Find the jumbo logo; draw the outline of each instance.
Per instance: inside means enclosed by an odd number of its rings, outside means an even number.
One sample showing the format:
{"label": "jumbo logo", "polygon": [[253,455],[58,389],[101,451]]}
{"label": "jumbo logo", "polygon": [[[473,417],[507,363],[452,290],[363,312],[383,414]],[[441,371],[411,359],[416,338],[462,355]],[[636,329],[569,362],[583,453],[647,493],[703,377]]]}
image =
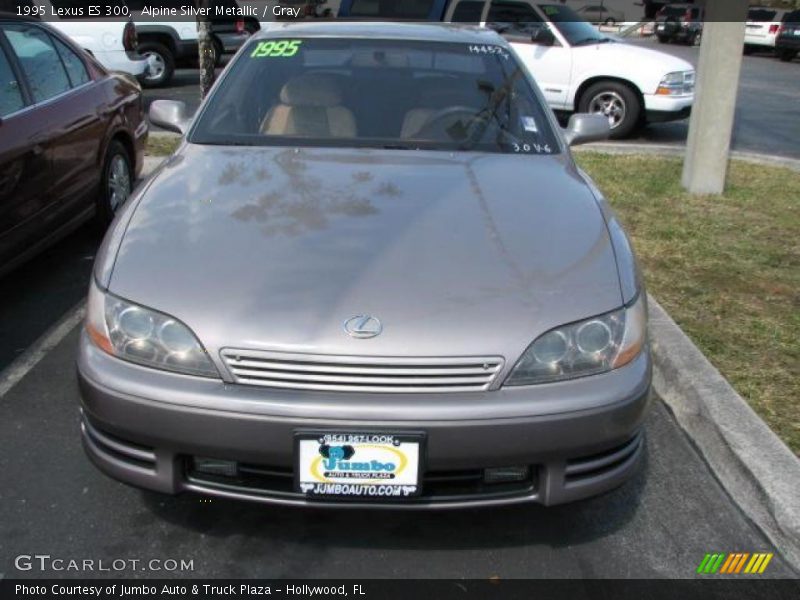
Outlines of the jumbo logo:
{"label": "jumbo logo", "polygon": [[[408,462],[407,457],[401,452],[395,448],[380,445],[364,444],[333,446],[322,444],[319,449],[320,456],[315,459],[311,466],[312,475],[321,482],[326,482],[334,478],[340,478],[370,480],[370,479],[381,480],[392,479],[404,471]],[[357,449],[362,454],[369,454],[369,460],[351,460],[356,454]]]}

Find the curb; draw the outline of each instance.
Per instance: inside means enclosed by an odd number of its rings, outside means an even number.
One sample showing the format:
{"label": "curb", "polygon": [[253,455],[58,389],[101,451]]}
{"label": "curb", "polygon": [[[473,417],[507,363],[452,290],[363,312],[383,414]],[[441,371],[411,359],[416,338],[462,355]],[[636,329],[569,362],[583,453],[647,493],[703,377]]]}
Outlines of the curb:
{"label": "curb", "polygon": [[656,300],[649,296],[649,327],[654,365],[653,385],[656,392],[671,410],[681,428],[686,432],[723,486],[738,506],[765,534],[792,566],[800,570],[800,461],[762,420],[676,324]]}
{"label": "curb", "polygon": [[140,177],[141,180],[145,179],[148,176],[168,157],[165,156],[145,156],[143,162],[142,171]]}
{"label": "curb", "polygon": [[[574,153],[589,152],[598,152],[612,154],[639,154],[678,157],[685,157],[686,150],[685,146],[679,145],[605,142],[598,142],[571,149]],[[730,151],[731,159],[772,166],[779,166],[800,172],[800,159],[791,158],[783,156],[758,153],[746,151]]]}

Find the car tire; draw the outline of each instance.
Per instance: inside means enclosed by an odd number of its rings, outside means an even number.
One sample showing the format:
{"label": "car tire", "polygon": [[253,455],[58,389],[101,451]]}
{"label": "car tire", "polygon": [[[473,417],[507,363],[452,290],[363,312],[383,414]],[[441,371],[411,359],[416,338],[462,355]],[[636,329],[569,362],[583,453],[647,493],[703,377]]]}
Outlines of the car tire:
{"label": "car tire", "polygon": [[669,42],[669,40],[668,36],[663,35],[659,35],[657,36],[659,43],[665,44]]}
{"label": "car tire", "polygon": [[778,55],[779,59],[783,62],[789,62],[793,60],[797,55],[797,51],[791,50],[784,50],[778,50]]}
{"label": "car tire", "polygon": [[175,58],[172,51],[166,46],[158,42],[144,41],[139,44],[138,49],[139,53],[147,58],[151,61],[150,68],[156,70],[142,77],[142,85],[147,88],[153,88],[167,85],[171,81],[175,67]]}
{"label": "car tire", "polygon": [[101,183],[97,202],[96,221],[98,226],[104,230],[113,219],[116,213],[129,198],[133,188],[134,178],[134,172],[130,155],[124,145],[119,140],[113,140],[106,151],[103,164]]}
{"label": "car tire", "polygon": [[687,45],[692,46],[699,46],[702,41],[702,31],[697,31],[693,32],[693,34],[687,38]]}
{"label": "car tire", "polygon": [[627,137],[638,127],[643,111],[642,101],[632,88],[623,83],[615,81],[601,81],[593,84],[582,93],[578,102],[578,112],[603,114],[608,116],[612,129],[610,139],[621,139]]}

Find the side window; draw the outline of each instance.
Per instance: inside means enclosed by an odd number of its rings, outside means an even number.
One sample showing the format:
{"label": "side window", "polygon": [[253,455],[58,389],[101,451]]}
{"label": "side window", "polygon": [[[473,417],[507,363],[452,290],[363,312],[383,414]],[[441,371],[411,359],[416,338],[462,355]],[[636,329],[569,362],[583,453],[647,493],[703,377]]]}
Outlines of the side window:
{"label": "side window", "polygon": [[0,117],[4,117],[13,113],[24,107],[24,103],[19,83],[16,78],[12,70],[8,58],[0,47]]}
{"label": "side window", "polygon": [[27,79],[35,102],[41,102],[69,90],[71,85],[61,60],[49,36],[41,29],[35,26],[20,24],[7,25],[5,30],[6,36],[18,58]]}
{"label": "side window", "polygon": [[483,9],[485,3],[484,0],[463,0],[454,7],[452,14],[451,21],[455,23],[480,23]]}
{"label": "side window", "polygon": [[488,25],[500,33],[513,38],[525,38],[528,42],[538,33],[547,27],[529,2],[522,0],[492,0],[488,16]]}
{"label": "side window", "polygon": [[83,84],[89,81],[89,75],[83,62],[73,50],[57,39],[53,38],[53,40],[59,55],[62,60],[65,67],[72,86],[75,87]]}

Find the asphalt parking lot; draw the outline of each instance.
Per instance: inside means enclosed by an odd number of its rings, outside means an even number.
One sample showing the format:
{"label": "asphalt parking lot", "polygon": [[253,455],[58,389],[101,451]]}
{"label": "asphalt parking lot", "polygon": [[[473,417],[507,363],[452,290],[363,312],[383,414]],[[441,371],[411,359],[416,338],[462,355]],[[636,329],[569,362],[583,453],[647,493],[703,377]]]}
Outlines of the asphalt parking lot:
{"label": "asphalt parking lot", "polygon": [[[735,123],[732,144],[734,150],[778,155],[791,158],[800,158],[800,119],[798,115],[797,99],[800,95],[800,58],[788,63],[780,62],[771,52],[760,52],[743,57],[736,109]],[[649,126],[633,142],[639,142],[681,145],[687,140],[689,120]],[[646,39],[631,42],[672,54],[697,65],[700,49],[676,44],[662,44]]]}
{"label": "asphalt parking lot", "polygon": [[[800,58],[788,64],[781,62],[768,51],[743,57],[743,62],[737,104],[733,146],[734,150],[771,154],[792,158],[800,158],[800,122],[797,111],[797,99],[800,95]],[[199,104],[198,75],[195,69],[181,69],[176,71],[173,84],[166,88],[147,90],[145,95],[148,102],[154,99],[165,98],[184,101],[194,111]],[[688,135],[688,120],[650,125],[642,130],[628,142],[679,145],[684,145]],[[700,49],[676,44],[661,44],[649,39],[634,39],[630,42],[650,48],[667,52],[684,59],[696,66]]]}
{"label": "asphalt parking lot", "polygon": [[[0,397],[0,577],[85,576],[93,573],[17,571],[13,560],[20,554],[45,554],[59,558],[110,562],[116,559],[193,561],[191,571],[150,571],[140,563],[113,574],[133,576],[310,578],[431,577],[481,578],[544,577],[692,577],[706,552],[776,552],[764,577],[798,577],[779,553],[734,504],[662,403],[656,400],[647,424],[645,461],[638,475],[623,487],[598,498],[555,508],[528,506],[503,509],[423,513],[384,512],[338,512],[276,508],[194,496],[166,497],[134,489],[108,479],[91,466],[80,448],[74,363],[79,325],[70,329],[31,370],[18,370],[20,360],[59,319],[73,314],[85,292],[100,234],[87,226],[0,281],[0,369],[10,367],[23,377]],[[785,64],[764,56],[745,57],[738,118],[736,147],[800,157],[798,118],[788,118],[790,93],[800,97],[797,64]],[[174,88],[148,92],[148,98],[171,97],[197,102],[196,71],[180,71]],[[649,128],[642,139],[679,144],[687,126],[680,123]],[[770,89],[784,102],[765,100],[757,85],[773,76],[779,78]],[[758,99],[771,110],[757,117],[744,107]],[[671,52],[697,53],[694,49],[669,46]],[[770,136],[776,137],[772,147],[758,147]]]}

